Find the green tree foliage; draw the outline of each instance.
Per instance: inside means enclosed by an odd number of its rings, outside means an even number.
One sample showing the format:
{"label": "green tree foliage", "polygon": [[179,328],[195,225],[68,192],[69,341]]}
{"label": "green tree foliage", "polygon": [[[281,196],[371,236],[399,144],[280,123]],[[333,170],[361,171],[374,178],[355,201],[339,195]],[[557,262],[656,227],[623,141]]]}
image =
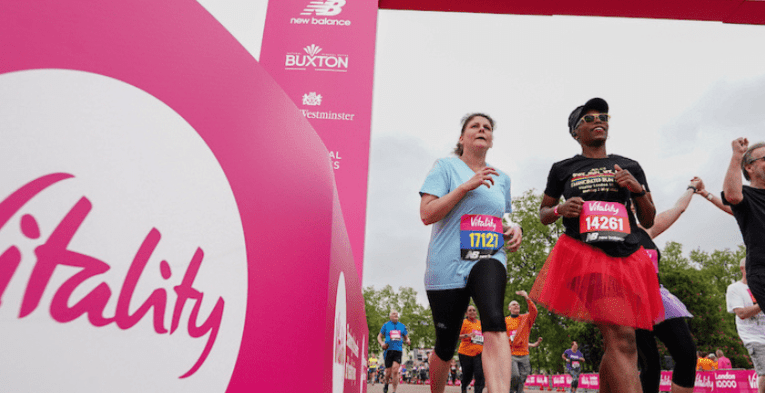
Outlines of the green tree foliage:
{"label": "green tree foliage", "polygon": [[[718,349],[722,350],[736,368],[752,368],[748,354],[736,332],[734,314],[727,313],[725,295],[728,285],[742,277],[738,267],[746,252],[742,245],[737,251],[717,250],[709,253],[698,250],[691,251],[689,259],[682,256],[682,245],[669,241],[662,253],[662,264],[660,268],[662,283],[685,304],[694,317],[688,320],[690,329],[696,341],[698,350],[706,354],[713,352]],[[660,344],[660,353],[667,355],[666,349]]]}
{"label": "green tree foliage", "polygon": [[394,309],[399,312],[399,321],[406,325],[409,333],[409,337],[414,347],[429,348],[435,344],[435,331],[433,326],[431,310],[417,303],[417,292],[409,287],[400,287],[397,293],[389,284],[383,288],[378,290],[371,286],[363,289],[368,328],[370,333],[369,348],[369,353],[380,353],[382,350],[376,338],[383,324],[389,321],[390,310]]}

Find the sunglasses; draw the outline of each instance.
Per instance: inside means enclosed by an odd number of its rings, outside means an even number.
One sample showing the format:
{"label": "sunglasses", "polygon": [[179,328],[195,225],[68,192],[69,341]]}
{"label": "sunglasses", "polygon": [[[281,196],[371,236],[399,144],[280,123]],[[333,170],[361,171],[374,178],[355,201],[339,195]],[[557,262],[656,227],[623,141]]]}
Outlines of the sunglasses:
{"label": "sunglasses", "polygon": [[592,115],[586,115],[581,118],[584,122],[590,123],[595,121],[596,118],[602,122],[608,122],[610,118],[610,115],[601,113],[602,114]]}
{"label": "sunglasses", "polygon": [[602,122],[606,122],[610,119],[610,115],[601,113],[602,114],[592,115],[586,115],[581,118],[577,123],[575,128],[577,128],[584,122],[591,123],[595,121],[596,119],[601,121]]}

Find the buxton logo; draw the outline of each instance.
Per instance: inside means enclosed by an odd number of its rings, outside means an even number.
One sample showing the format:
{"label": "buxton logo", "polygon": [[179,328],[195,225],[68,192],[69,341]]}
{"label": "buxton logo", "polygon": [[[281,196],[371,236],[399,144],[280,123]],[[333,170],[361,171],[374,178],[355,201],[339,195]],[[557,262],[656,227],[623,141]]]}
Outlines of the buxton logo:
{"label": "buxton logo", "polygon": [[303,48],[305,54],[297,53],[290,53],[286,54],[285,65],[285,69],[290,70],[306,70],[310,68],[319,71],[347,72],[349,59],[347,55],[326,54],[320,55],[323,49],[315,44],[312,44]]}
{"label": "buxton logo", "polygon": [[[106,273],[111,267],[109,263],[72,249],[71,242],[93,208],[90,200],[83,196],[70,209],[41,244],[35,248],[36,260],[22,297],[18,318],[27,317],[37,309],[54,273],[58,275],[69,270],[56,268],[66,266],[79,269],[56,289],[49,307],[51,317],[59,323],[66,323],[85,315],[92,326],[103,327],[113,323],[122,330],[130,329],[150,313],[154,331],[158,334],[172,334],[176,332],[184,315],[188,315],[187,330],[190,337],[199,338],[209,334],[202,353],[189,370],[178,378],[186,378],[198,371],[210,353],[220,329],[224,307],[224,299],[219,297],[207,318],[200,324],[200,314],[204,293],[193,285],[204,258],[204,251],[200,248],[196,249],[179,283],[174,286],[175,298],[174,304],[168,302],[168,292],[162,288],[154,289],[146,299],[134,299],[134,294],[148,262],[158,245],[162,236],[158,229],[152,227],[138,248],[127,272],[117,298],[115,309],[110,312],[106,309],[113,290],[103,281],[73,305],[73,299],[80,298],[84,282]],[[22,186],[0,203],[0,228],[4,227],[29,201],[55,183],[75,177],[65,173],[54,173],[37,178]],[[21,250],[13,244],[0,255],[0,301],[22,260]],[[21,215],[20,230],[24,237],[34,240],[40,239],[41,234],[40,225],[33,214],[28,213]],[[164,281],[174,276],[166,259],[159,264],[159,273]],[[165,324],[166,311],[171,312],[172,316],[169,332]],[[190,314],[183,314],[187,302],[194,302]],[[130,313],[131,305],[142,300],[141,304],[134,312]],[[10,307],[5,303],[0,303],[0,307]]]}

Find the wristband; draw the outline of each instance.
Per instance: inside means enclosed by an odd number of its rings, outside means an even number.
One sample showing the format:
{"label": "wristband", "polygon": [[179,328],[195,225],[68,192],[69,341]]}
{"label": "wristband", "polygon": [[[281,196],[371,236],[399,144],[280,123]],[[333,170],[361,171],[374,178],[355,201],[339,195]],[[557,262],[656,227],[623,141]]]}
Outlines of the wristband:
{"label": "wristband", "polygon": [[558,213],[558,209],[559,205],[556,205],[553,210],[554,214],[556,217],[560,217],[561,216],[559,212]]}
{"label": "wristband", "polygon": [[642,192],[638,193],[632,193],[632,197],[641,197],[646,195],[646,191],[644,187],[643,188]]}
{"label": "wristband", "polygon": [[690,185],[686,188],[688,189],[692,189],[694,192],[695,193],[698,191],[697,188],[691,185]]}
{"label": "wristband", "polygon": [[706,199],[710,200],[708,201],[713,201],[713,195],[712,193],[708,193],[706,197]]}

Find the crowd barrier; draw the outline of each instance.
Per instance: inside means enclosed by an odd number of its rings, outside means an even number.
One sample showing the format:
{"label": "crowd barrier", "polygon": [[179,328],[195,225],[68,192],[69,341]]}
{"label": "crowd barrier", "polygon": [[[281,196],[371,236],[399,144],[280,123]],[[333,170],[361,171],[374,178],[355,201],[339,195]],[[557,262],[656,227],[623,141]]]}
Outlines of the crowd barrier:
{"label": "crowd barrier", "polygon": [[[757,376],[754,370],[717,370],[715,371],[697,371],[693,393],[757,393]],[[548,388],[558,389],[570,387],[572,378],[569,374],[549,375],[529,375],[525,383],[526,387]],[[579,389],[599,390],[599,374],[581,374],[579,381]],[[672,371],[662,371],[660,387],[660,391],[669,392],[671,388]]]}

